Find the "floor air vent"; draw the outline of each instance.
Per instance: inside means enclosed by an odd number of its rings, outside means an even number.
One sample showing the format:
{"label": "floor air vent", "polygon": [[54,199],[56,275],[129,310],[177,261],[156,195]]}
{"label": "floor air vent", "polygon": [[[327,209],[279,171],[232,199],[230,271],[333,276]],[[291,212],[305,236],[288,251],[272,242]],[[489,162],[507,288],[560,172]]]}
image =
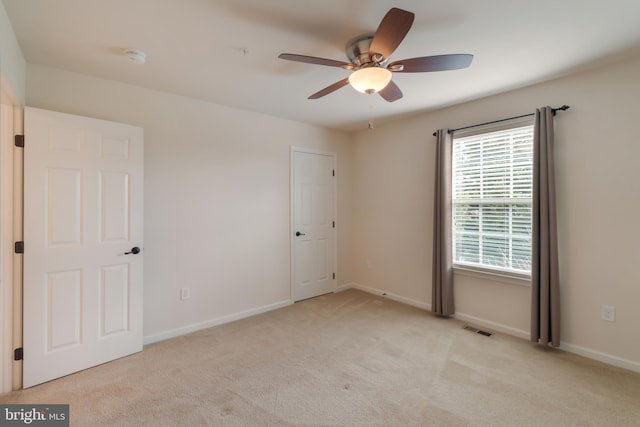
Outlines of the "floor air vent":
{"label": "floor air vent", "polygon": [[469,325],[466,325],[462,327],[465,330],[479,334],[489,337],[493,335],[493,333],[492,332],[484,331]]}

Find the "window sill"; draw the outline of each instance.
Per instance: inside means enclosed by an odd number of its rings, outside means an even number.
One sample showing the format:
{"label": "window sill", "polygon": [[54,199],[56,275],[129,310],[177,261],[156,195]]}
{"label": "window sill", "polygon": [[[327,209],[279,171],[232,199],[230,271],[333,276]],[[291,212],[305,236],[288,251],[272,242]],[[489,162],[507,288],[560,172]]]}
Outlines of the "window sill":
{"label": "window sill", "polygon": [[453,265],[454,274],[483,279],[485,280],[494,281],[521,286],[530,287],[531,285],[531,280],[530,276],[514,274],[511,274],[507,272],[501,272],[485,270],[467,266],[457,265]]}

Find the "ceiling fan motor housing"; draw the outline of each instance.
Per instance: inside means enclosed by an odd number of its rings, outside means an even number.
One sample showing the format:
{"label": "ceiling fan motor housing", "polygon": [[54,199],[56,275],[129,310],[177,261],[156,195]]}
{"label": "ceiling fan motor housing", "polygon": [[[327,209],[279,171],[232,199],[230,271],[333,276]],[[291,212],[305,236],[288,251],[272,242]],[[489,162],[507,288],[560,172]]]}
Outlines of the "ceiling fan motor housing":
{"label": "ceiling fan motor housing", "polygon": [[372,58],[370,54],[370,46],[374,36],[373,32],[368,34],[362,35],[352,39],[347,43],[345,51],[349,61],[357,66],[361,66],[368,63],[372,62]]}

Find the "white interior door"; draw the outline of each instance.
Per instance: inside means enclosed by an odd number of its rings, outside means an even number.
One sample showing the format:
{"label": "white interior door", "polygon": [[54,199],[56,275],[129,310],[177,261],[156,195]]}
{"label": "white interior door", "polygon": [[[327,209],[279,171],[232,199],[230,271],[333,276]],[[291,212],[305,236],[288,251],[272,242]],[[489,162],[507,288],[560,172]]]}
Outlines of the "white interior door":
{"label": "white interior door", "polygon": [[31,108],[25,108],[24,227],[24,333],[23,386],[28,387],[112,360],[142,350],[142,301],[143,255],[133,247],[142,248],[143,164],[143,130],[137,127]]}
{"label": "white interior door", "polygon": [[336,242],[335,215],[335,155],[301,151],[292,149],[292,203],[293,211],[292,236],[293,300],[298,301],[335,291]]}

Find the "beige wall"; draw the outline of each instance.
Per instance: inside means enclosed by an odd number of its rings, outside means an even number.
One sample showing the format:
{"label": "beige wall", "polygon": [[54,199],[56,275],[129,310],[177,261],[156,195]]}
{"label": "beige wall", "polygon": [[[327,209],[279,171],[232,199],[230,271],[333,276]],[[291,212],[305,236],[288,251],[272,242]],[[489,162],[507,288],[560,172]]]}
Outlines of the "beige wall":
{"label": "beige wall", "polygon": [[[155,339],[187,331],[189,327],[275,305],[289,298],[289,145],[298,145],[339,152],[339,282],[379,290],[421,307],[430,305],[434,144],[432,132],[439,127],[457,127],[529,112],[539,106],[569,104],[572,108],[557,118],[557,166],[561,261],[563,348],[640,371],[640,347],[635,329],[640,322],[640,279],[635,267],[640,261],[640,234],[636,219],[640,206],[638,194],[640,146],[634,132],[638,114],[640,59],[635,59],[500,95],[383,124],[351,135],[35,65],[27,69],[27,103],[33,106],[135,124],[145,128],[145,234],[145,337]],[[525,337],[529,327],[529,287],[456,274],[457,316]],[[599,319],[602,304],[616,306],[617,322],[609,323]],[[192,297],[187,304],[178,300],[178,288],[191,286]]]}
{"label": "beige wall", "polygon": [[[351,281],[348,261],[350,250],[349,241],[351,144],[347,134],[159,92],[30,64],[27,73],[27,105],[47,109],[127,123],[143,127],[145,132],[145,245],[144,334],[148,342],[284,303],[290,300],[289,179],[290,145],[338,152],[338,196],[339,284]],[[179,299],[180,287],[190,287],[192,297],[184,302]]]}
{"label": "beige wall", "polygon": [[24,103],[25,97],[25,75],[26,63],[19,46],[2,2],[0,2],[0,74],[11,89],[13,94],[19,103]]}
{"label": "beige wall", "polygon": [[[640,290],[640,229],[638,225],[640,169],[640,142],[637,136],[637,123],[640,116],[640,57],[535,86],[384,124],[377,124],[375,131],[362,131],[355,135],[354,167],[353,278],[361,286],[380,290],[425,305],[431,303],[431,279],[433,172],[435,151],[433,131],[443,127],[453,128],[527,113],[540,106],[569,104],[572,108],[556,117],[556,163],[561,265],[563,348],[640,371],[640,342],[638,338]],[[529,336],[529,287],[456,274],[456,311],[459,317],[522,336]],[[600,320],[600,307],[604,304],[616,306],[616,323]]]}

